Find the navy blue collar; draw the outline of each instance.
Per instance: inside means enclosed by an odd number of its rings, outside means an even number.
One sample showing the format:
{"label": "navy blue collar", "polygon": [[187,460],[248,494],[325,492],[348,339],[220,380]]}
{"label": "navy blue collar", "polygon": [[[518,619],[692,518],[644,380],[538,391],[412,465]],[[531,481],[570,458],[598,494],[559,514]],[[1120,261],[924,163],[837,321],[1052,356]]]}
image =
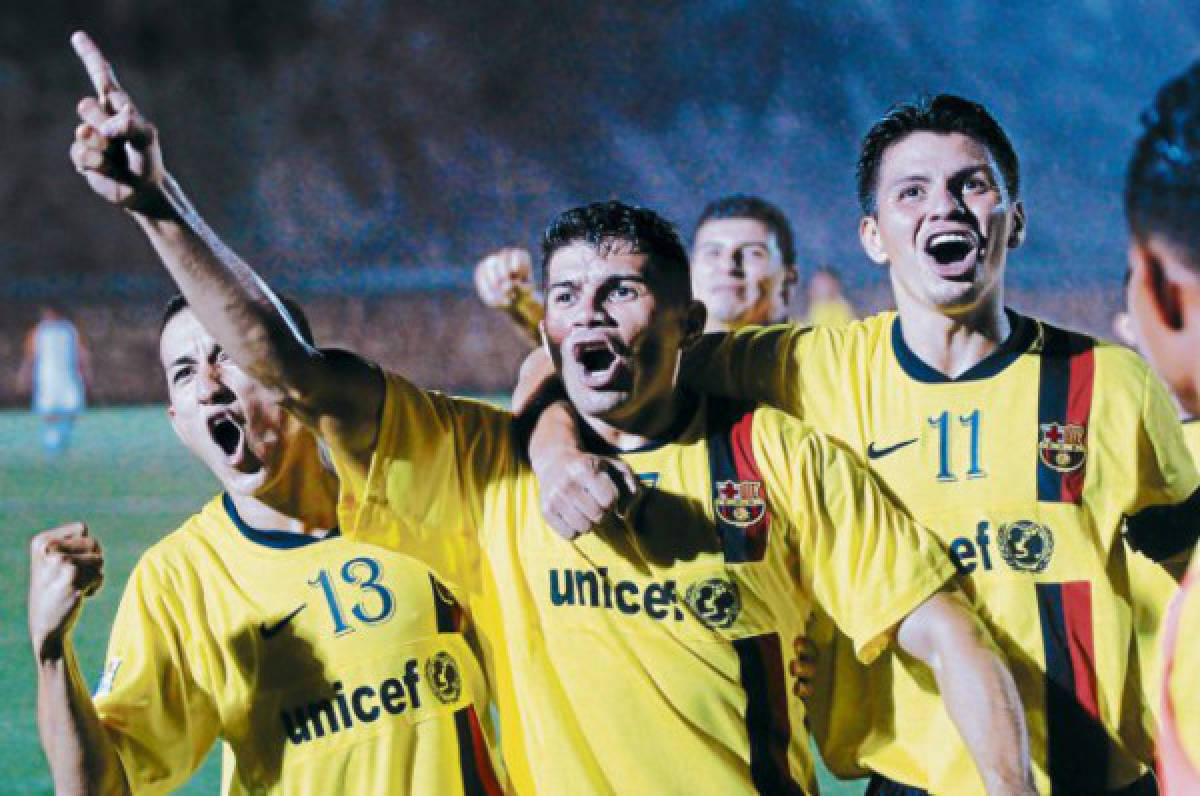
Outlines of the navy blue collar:
{"label": "navy blue collar", "polygon": [[899,315],[893,321],[891,338],[893,351],[899,366],[914,380],[925,383],[954,383],[981,380],[996,376],[1014,362],[1019,356],[1027,351],[1036,338],[1036,323],[1010,309],[1004,308],[1011,325],[1011,331],[1006,340],[986,357],[956,378],[952,378],[930,366],[918,357],[908,346],[904,339]]}
{"label": "navy blue collar", "polygon": [[276,530],[259,530],[248,525],[240,516],[234,503],[228,493],[222,493],[222,499],[223,505],[229,517],[245,538],[254,543],[274,549],[294,549],[335,537],[340,535],[339,529],[335,527],[324,537],[317,537],[293,532]]}

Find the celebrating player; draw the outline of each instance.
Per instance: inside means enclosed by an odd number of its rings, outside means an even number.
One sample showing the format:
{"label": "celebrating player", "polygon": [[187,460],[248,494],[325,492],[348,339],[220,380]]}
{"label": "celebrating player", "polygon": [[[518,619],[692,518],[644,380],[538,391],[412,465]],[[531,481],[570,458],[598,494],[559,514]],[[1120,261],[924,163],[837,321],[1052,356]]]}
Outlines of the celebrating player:
{"label": "celebrating player", "polygon": [[[464,793],[497,792],[497,779],[479,722],[489,701],[485,681],[461,628],[461,610],[425,566],[408,557],[339,537],[334,527],[338,484],[321,463],[314,437],[282,409],[274,396],[232,363],[179,297],[168,305],[160,341],[172,426],[183,444],[209,467],[226,491],[143,555],[130,577],[113,627],[107,664],[93,701],[84,686],[70,638],[84,597],[99,585],[104,560],[99,544],[79,522],[41,533],[31,543],[30,629],[38,670],[38,723],[57,792],[164,793],[185,783],[219,737],[233,756],[229,793]],[[302,315],[292,314],[309,340]]]}
{"label": "celebrating player", "polygon": [[[1005,133],[981,105],[944,94],[892,109],[864,138],[858,169],[862,245],[871,259],[888,270],[899,310],[839,328],[779,326],[707,337],[681,373],[692,386],[770,402],[804,418],[857,450],[918,520],[941,534],[965,586],[1017,673],[1030,729],[1039,790],[1142,792],[1152,786],[1146,704],[1131,657],[1130,581],[1141,569],[1120,535],[1127,516],[1129,544],[1178,570],[1194,545],[1199,525],[1191,519],[1200,480],[1187,454],[1167,391],[1134,354],[1005,309],[1002,286],[1008,251],[1022,243],[1026,216],[1020,203],[1017,157]],[[843,644],[838,646],[829,726],[816,731],[834,771],[856,772],[860,765],[876,773],[872,792],[974,792],[982,787],[966,749],[957,741],[932,679],[898,655],[886,655],[860,680]],[[561,408],[546,412],[532,451],[545,494],[575,496],[575,515],[600,514],[603,506],[577,505],[599,489],[562,484],[576,475],[604,472],[570,464],[574,432]],[[552,500],[546,513],[567,536],[580,530],[562,522]],[[871,694],[885,698],[887,708],[872,714],[861,706]]]}
{"label": "celebrating player", "polygon": [[[1128,170],[1125,199],[1127,216],[1133,236],[1129,253],[1131,277],[1127,294],[1142,348],[1191,415],[1200,414],[1200,359],[1197,354],[1200,333],[1200,171],[1200,64],[1194,64],[1188,71],[1167,83],[1143,118],[1145,128],[1136,145]],[[1200,626],[1200,593],[1196,589],[1198,559],[1194,555],[1189,572],[1169,611],[1163,633],[1163,664],[1158,751],[1163,792],[1169,796],[1200,792],[1200,714],[1193,693],[1200,664],[1196,641],[1184,631]]]}
{"label": "celebrating player", "polygon": [[[705,206],[696,224],[691,261],[692,292],[707,308],[705,331],[728,331],[749,324],[777,323],[786,319],[790,292],[796,281],[795,252],[791,227],[781,209],[758,197],[736,194],[716,199]],[[476,292],[485,305],[505,311],[533,342],[540,342],[538,327],[545,310],[533,287],[532,257],[525,249],[505,248],[488,255],[475,267]]]}
{"label": "celebrating player", "polygon": [[857,462],[835,445],[777,412],[695,402],[673,385],[679,352],[702,331],[703,308],[690,298],[686,253],[671,228],[650,212],[610,202],[567,212],[548,229],[543,247],[550,284],[545,333],[575,405],[603,450],[622,450],[654,489],[640,511],[637,528],[614,528],[573,545],[555,535],[539,516],[536,483],[525,462],[512,416],[479,403],[425,392],[353,355],[316,350],[297,335],[287,313],[257,276],[214,237],[163,172],[154,132],[128,104],[99,126],[101,141],[82,131],[76,159],[95,187],[132,210],[173,276],[224,349],[328,441],[344,481],[339,515],[345,532],[421,555],[466,599],[480,623],[497,680],[505,753],[518,791],[803,792],[813,783],[800,701],[788,698],[779,639],[796,635],[816,603],[840,622],[865,661],[893,642],[931,666],[995,793],[1030,792],[1025,733],[1013,683],[972,616],[942,586],[951,570],[939,545],[887,501]]}

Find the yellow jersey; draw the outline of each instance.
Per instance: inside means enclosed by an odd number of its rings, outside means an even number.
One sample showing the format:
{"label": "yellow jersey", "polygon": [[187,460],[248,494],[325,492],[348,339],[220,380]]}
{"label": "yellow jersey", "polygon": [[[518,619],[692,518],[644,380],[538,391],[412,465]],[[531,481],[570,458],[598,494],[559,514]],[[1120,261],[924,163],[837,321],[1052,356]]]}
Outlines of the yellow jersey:
{"label": "yellow jersey", "polygon": [[334,535],[324,539],[249,528],[239,519],[233,501],[223,494],[142,555],[128,582],[112,629],[107,663],[94,698],[100,718],[114,741],[133,793],[166,793],[183,784],[219,738],[227,744],[224,792],[235,794],[427,793],[462,794],[501,793],[502,770],[494,763],[487,738],[488,687],[469,637],[463,634],[463,610],[424,565],[411,558]]}
{"label": "yellow jersey", "polygon": [[856,317],[852,306],[843,297],[815,302],[810,305],[805,323],[809,325],[843,326],[853,321]]}
{"label": "yellow jersey", "polygon": [[[1129,542],[1160,560],[1195,545],[1197,525],[1187,517],[1200,480],[1183,444],[1179,421],[1164,387],[1134,353],[1010,312],[1013,332],[992,354],[955,380],[927,366],[906,346],[897,315],[890,311],[839,329],[786,326],[751,328],[731,334],[692,364],[689,383],[778,405],[857,450],[914,518],[941,535],[966,590],[1009,661],[1027,713],[1037,788],[1095,792],[1129,783],[1145,772],[1149,757],[1147,698],[1142,693],[1131,605],[1132,552],[1122,539],[1123,518],[1129,515]],[[813,731],[832,770],[848,777],[872,771],[899,782],[941,793],[983,792],[982,783],[967,750],[955,733],[929,672],[897,655],[886,655],[861,676],[831,632],[812,629],[817,645],[827,640],[834,649],[822,657],[833,691],[817,690]]]}
{"label": "yellow jersey", "polygon": [[815,789],[802,701],[792,696],[787,669],[791,644],[817,605],[844,629],[859,660],[872,660],[889,643],[894,626],[947,581],[953,571],[940,544],[884,498],[863,466],[838,446],[782,413],[708,402],[682,414],[667,442],[622,455],[649,488],[631,524],[564,541],[541,518],[537,484],[523,457],[511,415],[483,404],[422,391],[389,374],[376,449],[368,473],[358,474],[334,451],[343,486],[338,518],[345,534],[419,555],[462,597],[480,630],[495,678],[505,761],[518,793],[806,793]]}

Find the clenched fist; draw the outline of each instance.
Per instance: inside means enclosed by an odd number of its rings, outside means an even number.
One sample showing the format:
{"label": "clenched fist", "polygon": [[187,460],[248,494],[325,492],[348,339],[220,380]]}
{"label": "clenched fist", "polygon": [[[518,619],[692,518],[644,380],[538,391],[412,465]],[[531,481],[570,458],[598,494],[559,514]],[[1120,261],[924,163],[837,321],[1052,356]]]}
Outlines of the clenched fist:
{"label": "clenched fist", "polygon": [[89,535],[85,523],[75,522],[38,533],[31,542],[31,569],[29,603],[29,628],[35,656],[40,660],[61,656],[63,644],[77,617],[84,598],[95,593],[102,584],[104,556],[99,542]]}
{"label": "clenched fist", "polygon": [[514,306],[523,295],[531,294],[533,289],[532,262],[530,252],[521,248],[504,248],[490,254],[477,264],[474,277],[478,296],[485,305],[499,309],[504,309]]}
{"label": "clenched fist", "polygon": [[129,96],[119,85],[113,68],[86,33],[77,32],[70,39],[92,82],[96,95],[83,98],[76,107],[80,118],[70,150],[70,157],[76,169],[95,192],[110,202],[132,211],[153,216],[161,216],[170,212],[161,188],[165,175],[156,129],[140,115]]}

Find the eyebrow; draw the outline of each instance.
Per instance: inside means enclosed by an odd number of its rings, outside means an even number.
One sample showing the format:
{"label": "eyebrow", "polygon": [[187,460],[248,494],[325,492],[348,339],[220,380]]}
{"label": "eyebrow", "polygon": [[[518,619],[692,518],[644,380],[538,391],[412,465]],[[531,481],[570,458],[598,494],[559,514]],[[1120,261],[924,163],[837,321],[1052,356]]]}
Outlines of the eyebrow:
{"label": "eyebrow", "polygon": [[[990,164],[986,162],[980,162],[962,167],[949,175],[950,180],[960,179],[970,174],[981,171],[991,176],[993,172]],[[895,178],[887,184],[889,188],[908,182],[916,182],[927,183],[933,179],[928,175],[921,173],[911,173]]]}
{"label": "eyebrow", "polygon": [[[612,274],[605,278],[601,284],[606,285],[616,281],[634,281],[646,284],[647,280],[643,274],[627,273],[625,274]],[[549,283],[548,289],[563,286],[572,286],[580,284],[582,280],[576,279],[565,279],[563,280],[557,280]]]}

